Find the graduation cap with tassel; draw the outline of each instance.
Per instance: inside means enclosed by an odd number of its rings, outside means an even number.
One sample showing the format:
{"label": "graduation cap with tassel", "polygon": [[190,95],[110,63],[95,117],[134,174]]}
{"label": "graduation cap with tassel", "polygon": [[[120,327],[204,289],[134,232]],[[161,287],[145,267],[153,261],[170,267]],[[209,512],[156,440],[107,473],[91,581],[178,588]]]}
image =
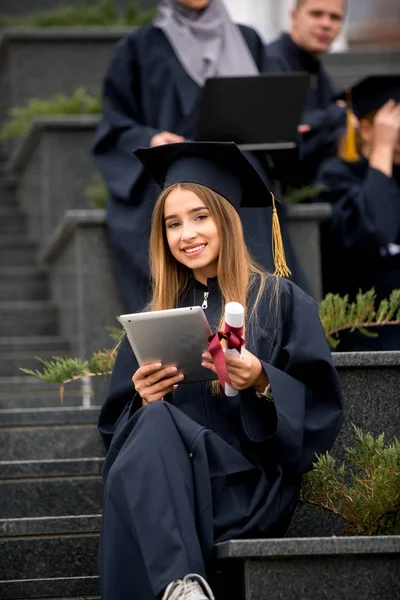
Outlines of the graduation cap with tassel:
{"label": "graduation cap with tassel", "polygon": [[273,211],[272,224],[272,249],[275,269],[274,275],[288,277],[291,273],[286,263],[275,196],[267,187],[257,171],[234,142],[182,142],[184,143],[168,144],[151,148],[139,148],[133,152],[160,187],[164,189],[173,184],[185,182],[199,184],[209,188],[223,197],[232,204],[237,211],[241,207],[259,207],[272,206]]}
{"label": "graduation cap with tassel", "polygon": [[392,99],[396,102],[400,102],[400,75],[376,75],[366,77],[345,91],[338,99],[345,99],[347,104],[347,118],[345,138],[339,154],[341,158],[347,162],[355,162],[360,159],[357,148],[356,130],[353,115],[360,119],[375,111],[379,110],[385,103]]}

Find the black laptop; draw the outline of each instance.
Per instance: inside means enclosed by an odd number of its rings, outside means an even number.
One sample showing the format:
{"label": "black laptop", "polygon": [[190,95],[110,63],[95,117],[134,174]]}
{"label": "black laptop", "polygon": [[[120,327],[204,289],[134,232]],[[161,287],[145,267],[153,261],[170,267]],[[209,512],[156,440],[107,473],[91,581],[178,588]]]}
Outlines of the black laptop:
{"label": "black laptop", "polygon": [[211,78],[206,81],[200,101],[197,122],[194,135],[194,141],[234,141],[244,150],[282,150],[296,148],[297,130],[309,88],[309,74],[302,73],[263,74],[256,76]]}

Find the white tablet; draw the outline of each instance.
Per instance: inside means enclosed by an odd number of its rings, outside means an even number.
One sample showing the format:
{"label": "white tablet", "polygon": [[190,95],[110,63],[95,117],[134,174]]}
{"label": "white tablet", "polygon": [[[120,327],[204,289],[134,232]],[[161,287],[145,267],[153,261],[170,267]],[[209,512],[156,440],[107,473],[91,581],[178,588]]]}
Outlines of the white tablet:
{"label": "white tablet", "polygon": [[209,370],[201,366],[202,358],[202,352],[207,351],[207,343],[208,337],[212,332],[203,310],[200,306],[196,306],[166,310],[120,315],[118,319],[124,328],[131,346],[140,365],[151,362],[161,362],[164,366],[175,365],[185,376],[183,383],[212,380],[217,379],[216,375]]}

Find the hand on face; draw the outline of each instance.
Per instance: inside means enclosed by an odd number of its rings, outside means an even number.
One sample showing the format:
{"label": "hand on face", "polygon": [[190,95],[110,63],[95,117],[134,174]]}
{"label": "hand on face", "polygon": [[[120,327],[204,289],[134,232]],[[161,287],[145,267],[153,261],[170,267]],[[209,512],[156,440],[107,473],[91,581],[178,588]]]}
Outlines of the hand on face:
{"label": "hand on face", "polygon": [[154,147],[167,144],[176,143],[180,143],[185,141],[185,138],[176,134],[167,131],[163,131],[153,136],[150,142],[150,147]]}
{"label": "hand on face", "polygon": [[[259,359],[245,348],[241,350],[242,358],[239,358],[225,353],[225,359],[231,386],[235,389],[239,391],[253,387],[257,392],[263,392],[269,382]],[[202,354],[203,361],[201,365],[216,374],[216,369],[211,356],[208,352]]]}
{"label": "hand on face", "polygon": [[399,142],[400,132],[400,103],[396,104],[393,100],[389,100],[377,113],[374,119],[373,126],[373,145],[376,147],[388,147],[394,151],[394,150]]}
{"label": "hand on face", "polygon": [[183,379],[183,374],[179,373],[176,367],[162,367],[162,363],[151,363],[139,367],[132,378],[135,389],[142,399],[142,405],[144,405],[161,400],[166,394],[172,392]]}

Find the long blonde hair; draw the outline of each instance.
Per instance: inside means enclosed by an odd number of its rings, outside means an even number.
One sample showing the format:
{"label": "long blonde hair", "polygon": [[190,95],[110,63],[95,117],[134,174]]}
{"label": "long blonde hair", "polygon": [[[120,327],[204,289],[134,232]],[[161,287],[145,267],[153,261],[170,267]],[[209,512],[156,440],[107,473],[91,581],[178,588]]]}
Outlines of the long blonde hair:
{"label": "long blonde hair", "polygon": [[[153,213],[150,240],[150,265],[152,284],[152,297],[150,303],[151,310],[163,310],[177,307],[181,298],[189,286],[191,271],[173,257],[168,245],[164,220],[164,208],[166,199],[173,189],[181,188],[192,191],[201,199],[208,208],[216,223],[220,238],[220,250],[217,269],[218,283],[223,301],[220,329],[223,325],[224,305],[231,301],[239,302],[244,306],[247,320],[256,316],[258,306],[264,292],[267,279],[270,274],[257,264],[251,256],[245,244],[241,220],[236,210],[225,198],[208,188],[195,183],[179,183],[170,186],[162,192],[156,203]],[[254,302],[250,310],[248,304],[250,292],[254,293],[258,286]]]}

